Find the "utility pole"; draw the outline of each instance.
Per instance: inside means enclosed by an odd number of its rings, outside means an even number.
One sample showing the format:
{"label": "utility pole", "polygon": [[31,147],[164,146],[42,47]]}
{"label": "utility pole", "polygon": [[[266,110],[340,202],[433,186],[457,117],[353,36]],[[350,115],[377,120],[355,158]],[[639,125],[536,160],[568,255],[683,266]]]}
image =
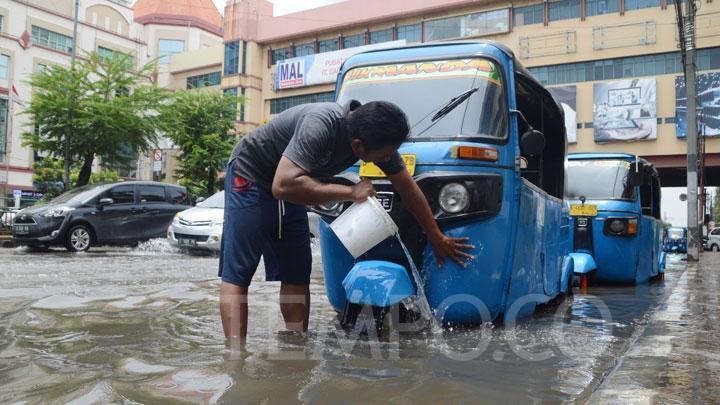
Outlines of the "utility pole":
{"label": "utility pole", "polygon": [[[64,190],[67,191],[70,187],[70,142],[69,138],[71,134],[71,128],[67,127],[64,139]],[[71,67],[72,77],[74,81],[75,62],[77,50],[78,10],[79,12],[79,0],[74,0],[73,21],[73,39],[71,53]],[[73,107],[73,91],[71,90],[68,96],[68,123],[72,123],[73,117],[72,109]]]}
{"label": "utility pole", "polygon": [[697,96],[695,62],[695,11],[694,0],[683,0],[686,16],[682,15],[682,6],[678,0],[676,6],[681,52],[683,59],[687,99],[687,206],[688,246],[687,261],[695,261],[699,260],[700,251],[699,246],[701,239],[699,224],[698,177],[698,141],[697,118]]}

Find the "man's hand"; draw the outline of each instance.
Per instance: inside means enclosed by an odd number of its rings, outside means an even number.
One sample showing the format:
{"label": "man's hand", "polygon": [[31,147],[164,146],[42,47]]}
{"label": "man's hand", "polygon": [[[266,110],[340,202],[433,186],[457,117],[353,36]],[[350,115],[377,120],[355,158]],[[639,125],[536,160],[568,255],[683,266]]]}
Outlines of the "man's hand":
{"label": "man's hand", "polygon": [[440,233],[437,237],[429,238],[437,262],[440,267],[444,267],[445,258],[449,257],[457,263],[463,268],[467,267],[467,261],[476,258],[463,250],[475,249],[474,245],[463,243],[469,241],[468,237],[453,238]]}
{"label": "man's hand", "polygon": [[369,197],[376,195],[376,192],[371,181],[366,179],[365,179],[352,186],[352,198],[354,202],[358,202],[363,201]]}

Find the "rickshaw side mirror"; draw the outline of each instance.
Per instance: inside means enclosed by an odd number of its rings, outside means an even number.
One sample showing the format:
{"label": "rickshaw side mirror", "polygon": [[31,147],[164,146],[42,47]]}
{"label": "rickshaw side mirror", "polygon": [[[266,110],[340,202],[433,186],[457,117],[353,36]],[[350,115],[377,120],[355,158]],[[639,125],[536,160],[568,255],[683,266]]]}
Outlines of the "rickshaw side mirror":
{"label": "rickshaw side mirror", "polygon": [[628,174],[628,184],[631,186],[642,186],[644,183],[645,175],[644,177],[645,171],[645,167],[643,163],[636,164],[631,164],[630,170]]}
{"label": "rickshaw side mirror", "polygon": [[541,154],[544,149],[545,145],[545,137],[543,133],[534,129],[530,129],[521,136],[520,143],[521,150],[524,155],[535,156]]}

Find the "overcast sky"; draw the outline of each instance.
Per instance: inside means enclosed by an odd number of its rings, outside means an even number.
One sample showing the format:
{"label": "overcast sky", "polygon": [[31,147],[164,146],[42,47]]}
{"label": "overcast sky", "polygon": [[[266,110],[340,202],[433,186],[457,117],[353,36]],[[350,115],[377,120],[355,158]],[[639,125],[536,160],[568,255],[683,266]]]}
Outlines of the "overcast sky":
{"label": "overcast sky", "polygon": [[[280,15],[290,13],[307,9],[314,8],[333,3],[336,3],[343,0],[268,0],[274,4],[274,15]],[[213,0],[215,4],[222,14],[227,0]]]}

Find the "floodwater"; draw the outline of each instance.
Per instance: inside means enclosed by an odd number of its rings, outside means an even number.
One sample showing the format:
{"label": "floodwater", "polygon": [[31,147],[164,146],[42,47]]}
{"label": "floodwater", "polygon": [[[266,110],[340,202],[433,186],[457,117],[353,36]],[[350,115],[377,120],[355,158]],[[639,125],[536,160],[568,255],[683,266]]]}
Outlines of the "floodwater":
{"label": "floodwater", "polygon": [[134,249],[96,248],[87,253],[72,254],[61,251],[31,253],[22,248],[0,250],[0,403],[267,403],[332,402],[355,403],[510,402],[518,403],[584,401],[614,368],[683,272],[683,262],[676,260],[663,281],[641,286],[592,287],[591,295],[578,293],[562,302],[546,305],[531,318],[507,326],[489,325],[469,329],[456,327],[399,334],[355,338],[337,330],[337,317],[325,297],[319,252],[314,246],[314,267],[311,284],[312,306],[309,337],[284,334],[278,303],[279,284],[264,282],[263,268],[259,269],[250,290],[250,323],[246,352],[226,350],[218,313],[217,258],[182,255],[158,239]]}

